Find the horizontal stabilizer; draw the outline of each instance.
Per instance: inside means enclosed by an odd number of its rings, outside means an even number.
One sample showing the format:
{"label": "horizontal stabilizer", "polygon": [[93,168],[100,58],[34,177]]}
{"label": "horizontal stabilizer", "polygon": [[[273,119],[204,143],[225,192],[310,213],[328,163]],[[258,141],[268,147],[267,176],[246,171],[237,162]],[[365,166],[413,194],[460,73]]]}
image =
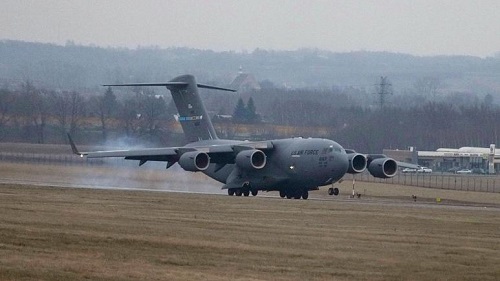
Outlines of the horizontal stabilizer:
{"label": "horizontal stabilizer", "polygon": [[[109,84],[101,85],[106,87],[113,86],[132,86],[143,87],[152,86],[150,87],[159,86],[165,87],[182,88],[188,86],[188,82],[164,82],[160,83],[137,83],[115,84]],[[236,92],[236,90],[227,88],[212,86],[204,84],[197,84],[198,87],[201,88],[226,91]]]}
{"label": "horizontal stabilizer", "polygon": [[186,82],[164,82],[160,83],[136,83],[116,84],[106,84],[101,86],[160,86],[169,87],[167,86],[176,87],[184,87],[188,85],[188,83]]}
{"label": "horizontal stabilizer", "polygon": [[197,84],[198,87],[201,88],[217,90],[227,91],[236,92],[236,90],[232,89],[219,87],[213,86],[202,84]]}

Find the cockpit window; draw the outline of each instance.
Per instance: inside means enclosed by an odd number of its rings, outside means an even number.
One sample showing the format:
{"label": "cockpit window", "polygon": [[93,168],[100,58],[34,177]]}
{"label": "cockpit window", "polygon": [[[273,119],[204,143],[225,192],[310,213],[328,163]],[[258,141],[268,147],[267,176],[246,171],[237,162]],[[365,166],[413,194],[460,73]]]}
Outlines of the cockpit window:
{"label": "cockpit window", "polygon": [[328,146],[330,147],[323,148],[322,153],[322,154],[331,153],[333,152],[340,153],[344,152],[345,153],[344,149],[342,147],[333,145]]}
{"label": "cockpit window", "polygon": [[335,152],[340,152],[338,153],[342,152],[342,149],[337,147],[329,147],[328,149],[328,153]]}

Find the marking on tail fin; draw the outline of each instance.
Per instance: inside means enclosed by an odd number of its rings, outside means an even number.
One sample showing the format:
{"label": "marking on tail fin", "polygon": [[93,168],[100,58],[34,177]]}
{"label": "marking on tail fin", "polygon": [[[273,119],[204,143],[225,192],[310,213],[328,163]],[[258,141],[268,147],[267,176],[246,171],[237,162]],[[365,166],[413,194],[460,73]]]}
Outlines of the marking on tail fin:
{"label": "marking on tail fin", "polygon": [[177,119],[179,122],[185,121],[189,121],[202,120],[203,118],[203,116],[199,115],[201,116],[190,116],[186,117],[178,116]]}

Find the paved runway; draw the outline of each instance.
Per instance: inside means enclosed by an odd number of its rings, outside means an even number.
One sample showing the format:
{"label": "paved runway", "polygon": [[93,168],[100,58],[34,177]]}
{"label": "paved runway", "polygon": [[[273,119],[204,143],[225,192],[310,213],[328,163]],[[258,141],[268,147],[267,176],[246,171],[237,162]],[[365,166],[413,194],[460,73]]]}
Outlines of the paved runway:
{"label": "paved runway", "polygon": [[[129,177],[122,178],[117,176],[126,174],[132,176],[129,171],[124,173],[119,169],[114,173],[108,175],[97,180],[91,176],[95,169],[78,169],[77,174],[69,173],[64,173],[64,169],[60,169],[60,173],[56,172],[51,173],[46,171],[41,177],[26,176],[22,176],[25,172],[17,174],[12,172],[10,175],[0,175],[0,183],[5,184],[11,184],[28,185],[44,187],[79,188],[110,189],[116,190],[162,192],[186,193],[228,196],[225,190],[220,190],[220,184],[199,173],[189,173],[174,169],[170,171],[161,170],[157,169],[147,170],[147,173],[171,173],[163,184],[159,184],[147,177],[142,182],[139,178],[131,181]],[[338,196],[331,196],[327,195],[327,187],[323,187],[316,191],[311,191],[308,201],[327,201],[357,204],[388,205],[416,208],[433,208],[480,209],[485,210],[500,211],[500,204],[463,202],[449,202],[439,204],[434,201],[424,200],[413,201],[408,198],[399,198],[364,196],[360,198],[351,198],[350,194],[342,194]],[[280,198],[278,192],[259,192],[258,198],[264,198],[282,200],[288,200]],[[132,167],[132,173],[140,174],[145,172]],[[81,180],[81,177],[89,179],[87,183]],[[175,183],[171,182],[172,178],[176,179]],[[180,177],[184,179],[179,182]],[[189,177],[192,177],[191,182]],[[248,198],[251,200],[252,196]]]}

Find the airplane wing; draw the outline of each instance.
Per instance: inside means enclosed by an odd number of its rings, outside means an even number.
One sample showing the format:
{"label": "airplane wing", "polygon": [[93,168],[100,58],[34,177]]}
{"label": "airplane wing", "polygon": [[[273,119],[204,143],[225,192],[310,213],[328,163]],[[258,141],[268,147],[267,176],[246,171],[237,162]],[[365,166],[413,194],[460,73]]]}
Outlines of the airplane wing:
{"label": "airplane wing", "polygon": [[204,152],[210,156],[210,162],[224,165],[234,163],[234,158],[236,154],[243,150],[256,149],[265,151],[273,149],[274,147],[271,141],[251,142],[239,142],[231,144],[199,145],[201,146],[179,147],[151,148],[127,150],[118,150],[87,152],[80,152],[77,148],[70,135],[68,133],[68,137],[73,153],[81,157],[94,158],[121,157],[127,160],[138,160],[140,166],[149,161],[153,161],[168,162],[167,169],[177,162],[182,154],[193,151]]}
{"label": "airplane wing", "polygon": [[[408,168],[412,168],[416,169],[420,167],[420,166],[415,164],[399,161],[395,161],[398,167]],[[387,158],[389,158],[385,155],[383,154],[365,154],[365,156],[369,159]]]}

